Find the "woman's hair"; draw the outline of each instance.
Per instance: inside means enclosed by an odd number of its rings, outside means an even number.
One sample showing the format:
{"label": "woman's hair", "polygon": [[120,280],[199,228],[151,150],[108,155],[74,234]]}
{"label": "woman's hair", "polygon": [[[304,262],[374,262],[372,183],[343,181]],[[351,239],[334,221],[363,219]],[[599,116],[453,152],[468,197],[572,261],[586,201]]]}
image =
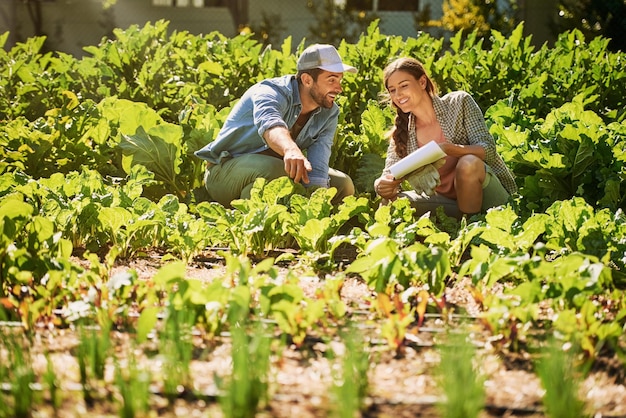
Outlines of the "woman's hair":
{"label": "woman's hair", "polygon": [[[424,75],[426,78],[426,90],[431,97],[437,95],[437,90],[435,85],[426,73],[422,63],[413,58],[407,57],[403,57],[395,60],[386,66],[383,72],[383,76],[385,88],[387,90],[389,77],[397,71],[402,71],[412,75],[417,81]],[[397,112],[394,125],[390,135],[393,141],[397,155],[401,158],[407,156],[407,143],[409,139],[408,125],[409,117],[409,112],[406,113],[393,104],[388,92],[386,90],[384,100],[392,104]]]}

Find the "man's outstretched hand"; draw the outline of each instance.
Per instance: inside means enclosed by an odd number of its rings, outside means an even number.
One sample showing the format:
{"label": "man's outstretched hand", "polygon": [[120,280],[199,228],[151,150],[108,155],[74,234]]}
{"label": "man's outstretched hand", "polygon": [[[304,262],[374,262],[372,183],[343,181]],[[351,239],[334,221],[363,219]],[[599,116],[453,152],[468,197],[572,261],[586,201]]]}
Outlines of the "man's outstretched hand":
{"label": "man's outstretched hand", "polygon": [[301,181],[306,184],[309,184],[308,172],[312,171],[312,167],[310,162],[303,154],[299,148],[295,147],[286,151],[283,158],[284,162],[285,171],[290,178],[297,183]]}

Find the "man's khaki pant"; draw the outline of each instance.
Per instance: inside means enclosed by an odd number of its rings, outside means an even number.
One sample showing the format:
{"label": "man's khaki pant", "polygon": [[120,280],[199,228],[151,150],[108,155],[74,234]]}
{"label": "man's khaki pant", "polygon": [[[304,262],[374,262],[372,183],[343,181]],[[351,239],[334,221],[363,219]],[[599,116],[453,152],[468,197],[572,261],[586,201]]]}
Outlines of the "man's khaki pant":
{"label": "man's khaki pant", "polygon": [[[241,198],[249,198],[252,187],[256,179],[262,177],[269,181],[287,175],[284,169],[284,163],[282,159],[262,154],[248,154],[228,159],[219,164],[211,165],[207,168],[205,175],[205,187],[211,199],[226,207],[230,207],[230,201]],[[332,203],[339,204],[345,196],[353,195],[355,191],[353,183],[350,177],[342,172],[331,168],[329,171],[330,187],[335,187],[337,191]]]}

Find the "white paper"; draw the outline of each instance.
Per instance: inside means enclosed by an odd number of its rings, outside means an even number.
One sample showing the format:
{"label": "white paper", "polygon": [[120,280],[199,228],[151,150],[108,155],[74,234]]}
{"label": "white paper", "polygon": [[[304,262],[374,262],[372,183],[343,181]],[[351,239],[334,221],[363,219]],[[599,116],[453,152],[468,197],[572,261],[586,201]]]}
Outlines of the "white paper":
{"label": "white paper", "polygon": [[390,171],[394,178],[399,179],[419,168],[427,164],[430,164],[446,156],[446,155],[435,141],[431,141],[426,144],[404,158],[394,164],[390,167]]}

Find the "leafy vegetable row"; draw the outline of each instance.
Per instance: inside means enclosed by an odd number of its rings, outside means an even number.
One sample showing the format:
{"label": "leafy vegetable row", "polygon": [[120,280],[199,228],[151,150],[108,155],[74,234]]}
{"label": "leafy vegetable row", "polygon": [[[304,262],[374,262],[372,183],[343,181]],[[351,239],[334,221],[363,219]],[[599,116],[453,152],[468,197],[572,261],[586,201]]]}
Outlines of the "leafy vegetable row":
{"label": "leafy vegetable row", "polygon": [[[186,33],[167,33],[167,22],[152,25],[115,31],[116,38],[87,49],[92,56],[78,60],[63,54],[40,54],[41,40],[36,38],[0,54],[0,299],[3,314],[31,329],[39,322],[66,323],[80,316],[118,318],[144,335],[165,305],[196,313],[193,320],[213,333],[228,325],[226,314],[235,303],[272,320],[297,343],[330,320],[341,320],[347,312],[338,295],[343,275],[359,275],[377,294],[378,313],[387,321],[384,334],[392,347],[401,346],[407,327],[429,307],[445,311],[445,287],[462,278],[470,278],[475,299],[484,307],[483,324],[505,345],[524,344],[524,330],[547,322],[579,344],[592,359],[604,344],[623,356],[625,310],[623,294],[614,289],[625,286],[626,224],[624,217],[625,142],[623,54],[608,53],[602,38],[586,43],[577,31],[563,34],[554,47],[534,51],[518,28],[508,40],[493,32],[493,49],[483,51],[476,36],[451,38],[450,45],[424,34],[405,40],[380,34],[374,24],[356,45],[342,44],[339,51],[361,72],[346,79],[333,165],[354,176],[361,194],[334,208],[328,203],[335,190],[319,190],[309,195],[286,179],[257,183],[251,199],[234,202],[233,210],[203,200],[201,180],[204,167],[192,153],[213,139],[231,105],[242,90],[259,78],[294,71],[295,59],[289,39],[280,50],[263,49],[248,37],[192,36]],[[384,133],[391,125],[393,111],[379,103],[380,70],[389,58],[407,53],[423,60],[443,91],[462,87],[478,97],[501,153],[519,180],[520,194],[512,204],[459,224],[443,217],[417,219],[403,200],[382,208],[368,191],[380,170],[386,148]],[[208,247],[226,247],[227,278],[209,285],[185,277],[184,266]],[[149,250],[160,250],[169,262],[149,284],[132,275],[109,278],[115,259],[135,257]],[[298,263],[314,275],[331,269],[337,277],[317,300],[304,297],[293,274],[279,282],[274,264],[285,261]],[[359,258],[344,271],[333,256],[341,246],[355,247]],[[296,248],[299,253],[250,265],[250,259],[267,257],[271,249]],[[72,260],[80,249],[91,267],[83,268]],[[509,286],[503,297],[493,296],[492,289],[498,282]],[[140,311],[139,322],[126,315],[131,308]]]}
{"label": "leafy vegetable row", "polygon": [[[227,38],[217,33],[200,36],[182,32],[168,32],[168,22],[160,21],[141,28],[116,29],[114,38],[86,48],[89,55],[80,59],[61,53],[40,54],[43,39],[32,38],[8,51],[0,50],[0,142],[3,146],[1,172],[21,170],[38,179],[56,172],[68,173],[88,166],[105,176],[125,178],[131,165],[141,164],[156,175],[154,187],[146,188],[146,195],[155,201],[169,192],[191,204],[203,200],[201,183],[203,167],[193,152],[213,139],[231,105],[248,86],[263,78],[295,71],[296,54],[288,38],[280,49],[264,48],[246,35]],[[462,88],[470,92],[483,108],[502,155],[518,179],[522,198],[519,208],[527,213],[544,210],[554,201],[579,195],[595,207],[624,208],[624,162],[626,70],[623,53],[607,52],[607,39],[597,38],[587,43],[577,31],[562,34],[554,46],[535,49],[523,35],[521,24],[508,39],[493,31],[490,50],[482,48],[482,41],[473,34],[463,41],[460,32],[448,42],[421,33],[408,39],[380,34],[375,22],[356,44],[342,44],[339,49],[346,60],[360,69],[357,75],[346,77],[343,96],[338,99],[342,112],[331,164],[354,177],[359,192],[372,192],[372,182],[380,173],[386,148],[385,134],[394,120],[392,110],[378,101],[381,90],[381,69],[393,56],[410,55],[420,58],[443,92]],[[0,45],[5,44],[8,34],[0,35]]]}

